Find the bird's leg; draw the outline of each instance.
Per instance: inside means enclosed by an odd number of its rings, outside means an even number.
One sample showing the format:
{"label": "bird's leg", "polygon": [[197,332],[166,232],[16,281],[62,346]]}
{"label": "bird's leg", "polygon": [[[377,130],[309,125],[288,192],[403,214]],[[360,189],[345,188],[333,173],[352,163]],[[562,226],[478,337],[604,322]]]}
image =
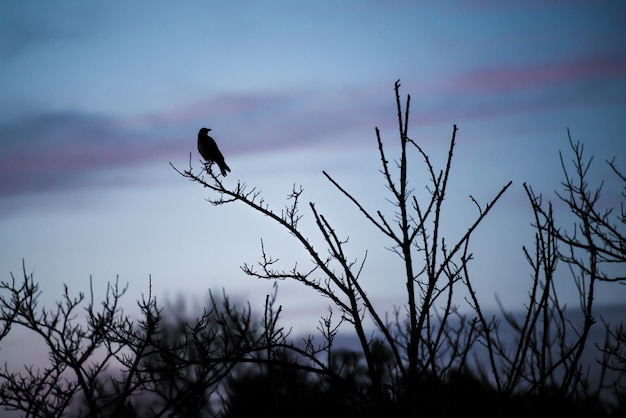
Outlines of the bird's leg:
{"label": "bird's leg", "polygon": [[214,161],[206,161],[205,163],[204,161],[204,166],[205,170],[211,177],[216,178],[217,176],[212,171],[212,167],[214,163]]}

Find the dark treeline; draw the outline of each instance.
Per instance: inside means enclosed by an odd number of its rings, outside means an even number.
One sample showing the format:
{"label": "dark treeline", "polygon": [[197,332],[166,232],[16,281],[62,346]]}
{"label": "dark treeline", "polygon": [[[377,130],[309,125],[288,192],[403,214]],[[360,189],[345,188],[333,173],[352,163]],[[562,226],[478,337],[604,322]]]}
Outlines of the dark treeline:
{"label": "dark treeline", "polygon": [[[0,344],[17,327],[28,329],[48,352],[47,363],[38,366],[7,364],[0,370],[0,404],[20,416],[37,417],[85,416],[96,417],[166,416],[171,417],[327,416],[356,417],[418,416],[439,417],[477,414],[484,417],[569,416],[617,417],[625,414],[626,333],[622,324],[602,321],[593,298],[598,286],[626,285],[626,213],[623,207],[601,207],[601,186],[594,188],[588,183],[592,159],[584,155],[582,144],[569,138],[569,150],[559,156],[564,178],[557,196],[577,221],[562,226],[552,204],[527,184],[522,185],[533,213],[534,246],[522,248],[532,277],[522,316],[502,309],[497,315],[484,312],[468,268],[473,259],[469,239],[512,184],[508,181],[484,203],[470,196],[476,214],[460,238],[444,237],[442,225],[447,207],[447,190],[458,128],[453,128],[447,158],[441,170],[433,166],[427,153],[408,135],[410,96],[402,104],[398,81],[395,86],[398,126],[398,155],[390,158],[377,128],[376,138],[384,187],[380,194],[389,207],[370,209],[325,171],[325,178],[380,234],[385,247],[396,253],[402,266],[406,298],[392,315],[376,310],[360,278],[365,257],[354,257],[344,233],[310,202],[307,206],[322,242],[315,244],[299,223],[303,216],[302,187],[292,187],[286,205],[277,212],[264,201],[260,191],[240,181],[229,189],[209,161],[199,169],[174,170],[209,193],[208,200],[215,206],[238,204],[249,208],[252,215],[269,217],[278,229],[288,230],[294,242],[306,251],[309,259],[287,266],[262,246],[258,264],[241,266],[247,276],[274,281],[275,286],[261,307],[232,303],[227,294],[210,294],[204,310],[193,318],[184,318],[158,305],[150,289],[138,302],[141,314],[132,318],[120,308],[126,288],[112,282],[103,298],[97,301],[92,292],[75,295],[67,288],[55,307],[38,306],[39,286],[25,265],[22,273],[0,284]],[[294,280],[328,303],[328,312],[306,338],[290,335],[289,326],[282,322],[277,280]],[[428,199],[420,200],[413,193],[409,163],[418,157],[427,175]],[[579,306],[566,308],[560,300],[554,280],[565,272],[580,296]],[[613,160],[605,162],[626,187],[626,179]],[[338,341],[346,335],[354,342],[349,348]]]}

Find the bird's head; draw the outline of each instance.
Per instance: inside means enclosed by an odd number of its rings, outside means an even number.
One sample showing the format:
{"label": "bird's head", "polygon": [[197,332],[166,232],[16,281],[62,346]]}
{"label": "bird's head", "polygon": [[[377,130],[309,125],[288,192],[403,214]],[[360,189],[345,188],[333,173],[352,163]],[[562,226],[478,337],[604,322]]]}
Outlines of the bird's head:
{"label": "bird's head", "polygon": [[200,135],[207,135],[210,130],[211,132],[211,129],[204,127],[200,129],[199,134]]}

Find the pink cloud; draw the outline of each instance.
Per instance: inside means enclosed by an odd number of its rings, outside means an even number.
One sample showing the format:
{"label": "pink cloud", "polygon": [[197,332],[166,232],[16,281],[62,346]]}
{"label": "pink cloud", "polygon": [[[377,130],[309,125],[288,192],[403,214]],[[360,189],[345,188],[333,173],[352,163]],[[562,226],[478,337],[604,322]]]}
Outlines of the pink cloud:
{"label": "pink cloud", "polygon": [[626,57],[622,56],[616,57],[588,56],[579,58],[516,68],[483,68],[462,73],[450,82],[445,83],[451,90],[463,93],[475,92],[490,93],[501,93],[541,88],[545,86],[554,86],[562,84],[575,82],[598,81],[626,80]]}
{"label": "pink cloud", "polygon": [[[38,116],[0,129],[4,141],[0,158],[0,196],[66,187],[77,187],[74,181],[98,170],[130,166],[155,161],[168,162],[171,158],[186,157],[195,150],[195,135],[200,126],[213,127],[220,146],[227,155],[319,145],[332,146],[338,141],[373,140],[373,128],[395,127],[396,120],[393,81],[386,83],[372,83],[343,88],[328,86],[309,86],[295,90],[228,94],[211,97],[157,114],[115,119],[76,114]],[[467,120],[479,120],[583,105],[626,104],[626,96],[610,86],[625,80],[626,59],[594,59],[588,58],[520,68],[488,68],[462,73],[450,82],[441,81],[427,84],[402,86],[401,90],[403,106],[407,94],[412,94],[411,127],[461,123]],[[607,88],[594,89],[598,80],[607,82]]]}

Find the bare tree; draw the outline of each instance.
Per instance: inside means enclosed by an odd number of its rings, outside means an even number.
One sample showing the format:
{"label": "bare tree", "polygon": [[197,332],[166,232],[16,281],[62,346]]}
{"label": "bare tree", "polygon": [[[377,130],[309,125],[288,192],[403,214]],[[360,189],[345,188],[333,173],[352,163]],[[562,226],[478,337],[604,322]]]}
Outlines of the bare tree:
{"label": "bare tree", "polygon": [[[537,232],[534,251],[522,248],[533,273],[526,315],[521,321],[502,308],[504,319],[517,336],[512,350],[501,334],[497,318],[486,318],[467,267],[473,258],[469,245],[472,234],[511,184],[507,183],[484,205],[469,196],[476,208],[476,216],[459,239],[453,240],[443,235],[442,228],[448,182],[451,170],[457,130],[454,125],[445,167],[436,170],[425,151],[408,134],[410,95],[403,106],[397,81],[395,87],[400,153],[391,165],[379,129],[376,135],[384,182],[391,195],[392,211],[368,208],[325,170],[323,175],[389,243],[388,247],[399,256],[403,264],[407,299],[395,312],[395,321],[386,321],[382,312],[377,311],[360,279],[367,254],[359,260],[351,254],[348,241],[312,202],[308,205],[324,244],[315,247],[300,226],[303,188],[294,186],[288,196],[288,204],[278,213],[267,205],[258,189],[240,181],[228,188],[209,166],[196,173],[190,161],[189,169],[182,171],[173,167],[180,175],[216,193],[207,200],[218,206],[238,202],[271,219],[288,232],[309,255],[311,264],[294,263],[292,268],[280,268],[276,258],[267,253],[262,240],[260,262],[256,265],[243,264],[242,269],[249,276],[271,280],[295,280],[329,300],[329,312],[339,311],[339,321],[330,315],[320,320],[324,344],[315,347],[310,336],[304,351],[289,342],[279,348],[293,350],[300,355],[293,366],[313,365],[312,371],[341,380],[343,370],[351,365],[349,356],[337,364],[342,355],[333,348],[333,340],[339,328],[346,324],[352,327],[359,341],[366,371],[355,385],[362,401],[384,408],[392,404],[402,404],[411,417],[424,408],[424,383],[452,381],[460,373],[479,372],[485,385],[493,384],[502,408],[511,407],[519,398],[579,400],[597,398],[600,389],[590,390],[590,381],[581,364],[581,354],[588,345],[589,330],[595,321],[591,310],[595,282],[621,282],[624,278],[605,275],[599,265],[623,261],[625,240],[617,225],[610,222],[611,211],[597,212],[598,193],[588,193],[586,180],[587,172],[580,144],[573,145],[576,177],[571,177],[562,157],[565,194],[557,194],[581,221],[579,233],[569,234],[556,226],[551,205],[544,209],[542,199],[528,185],[524,185],[535,219],[533,225]],[[566,314],[554,284],[557,260],[580,270],[573,276],[581,298],[582,325],[578,328]],[[428,200],[418,200],[409,181],[409,155],[421,156],[428,174]],[[623,355],[622,333],[614,329],[603,352],[618,364]],[[459,294],[468,294],[466,301],[476,314],[473,319],[458,314]],[[482,350],[487,353],[489,373],[481,363],[470,364],[471,355]],[[382,345],[390,356],[384,364],[376,361],[373,347]],[[373,335],[366,331],[365,320],[375,323],[377,332]],[[623,177],[612,160],[610,165],[618,176]],[[602,371],[608,368],[608,360],[601,364]],[[619,218],[623,225],[624,209]]]}
{"label": "bare tree", "polygon": [[[27,416],[58,417],[71,415],[96,417],[145,416],[209,416],[214,414],[210,400],[212,395],[221,396],[219,390],[224,378],[239,363],[256,360],[267,346],[281,344],[282,330],[275,327],[276,316],[271,314],[273,299],[268,298],[263,322],[253,317],[250,306],[239,308],[231,303],[226,295],[220,300],[212,295],[203,315],[195,321],[180,320],[175,323],[166,321],[151,292],[139,301],[140,317],[136,322],[122,311],[120,301],[126,290],[119,287],[118,282],[109,285],[98,310],[92,290],[88,299],[83,293],[73,298],[66,285],[62,299],[53,310],[38,306],[39,288],[25,268],[22,284],[12,275],[12,281],[0,283],[0,320],[5,330],[20,326],[30,331],[48,350],[49,364],[41,368],[25,365],[22,372],[6,365],[0,371],[0,404],[10,410],[21,411]],[[83,319],[79,314],[82,309],[85,314]]]}
{"label": "bare tree", "polygon": [[[600,282],[626,284],[626,234],[626,218],[622,202],[621,212],[614,214],[614,207],[602,210],[600,200],[603,184],[592,190],[589,184],[589,172],[593,158],[585,159],[583,144],[573,141],[568,130],[569,144],[573,154],[571,169],[560,152],[560,160],[564,179],[562,192],[556,192],[556,197],[564,203],[576,220],[571,230],[558,225],[551,202],[546,202],[528,185],[524,185],[535,217],[536,241],[533,255],[524,247],[524,253],[534,272],[534,279],[527,306],[527,314],[522,323],[518,323],[511,315],[504,316],[519,334],[515,356],[510,356],[499,350],[506,364],[504,368],[508,380],[504,389],[508,394],[521,387],[525,393],[556,391],[558,397],[573,398],[583,396],[596,399],[605,385],[606,371],[613,359],[607,357],[598,360],[601,378],[596,382],[589,380],[589,371],[580,363],[584,349],[590,350],[589,333],[596,322],[594,304],[596,288]],[[569,270],[579,296],[580,321],[574,321],[558,298],[555,283],[558,260]],[[621,324],[612,332],[607,323],[607,339],[601,351],[614,355],[618,361],[622,348],[619,344]],[[621,370],[613,363],[612,370],[618,372],[610,384],[614,388],[626,372],[622,362]],[[626,180],[613,160],[607,162],[617,176],[626,184]]]}
{"label": "bare tree", "polygon": [[[240,181],[231,189],[208,167],[195,173],[190,161],[189,169],[181,171],[174,167],[181,175],[217,193],[208,200],[216,206],[239,202],[268,217],[290,233],[307,252],[312,261],[307,268],[297,263],[290,269],[276,268],[277,260],[266,253],[262,242],[260,262],[256,265],[243,264],[242,270],[249,276],[270,280],[281,279],[296,280],[329,300],[331,309],[340,310],[340,320],[333,326],[327,324],[323,348],[308,345],[301,355],[314,364],[318,372],[339,377],[332,350],[334,334],[342,322],[348,323],[356,333],[367,366],[366,383],[360,390],[378,406],[399,400],[411,403],[414,411],[418,410],[417,388],[425,378],[444,379],[452,368],[462,369],[468,352],[477,339],[476,321],[461,329],[454,329],[449,318],[455,315],[458,306],[453,297],[454,291],[468,280],[463,274],[472,256],[468,251],[469,238],[512,182],[505,184],[492,200],[483,205],[472,199],[477,208],[475,219],[460,238],[449,243],[442,233],[442,219],[457,132],[456,125],[453,131],[445,167],[440,171],[433,167],[427,154],[408,134],[410,95],[403,110],[399,91],[400,83],[396,81],[395,88],[400,146],[400,155],[393,167],[388,161],[380,131],[375,130],[385,183],[390,192],[393,211],[368,209],[327,172],[322,172],[328,180],[389,242],[389,246],[400,258],[404,266],[407,299],[405,305],[407,316],[391,323],[385,322],[381,313],[377,311],[359,280],[366,257],[360,261],[350,255],[347,242],[312,202],[309,207],[326,247],[318,249],[299,227],[302,187],[293,187],[288,196],[289,202],[283,211],[276,212],[265,203],[260,191]],[[423,204],[413,195],[408,173],[408,155],[412,151],[423,158],[429,178],[429,199]],[[374,340],[369,336],[364,324],[365,319],[372,320],[393,359],[392,370],[382,370],[373,353]],[[330,324],[330,318],[322,318],[323,323]],[[322,352],[327,356],[324,360],[318,354]],[[438,300],[444,308],[438,309]]]}

